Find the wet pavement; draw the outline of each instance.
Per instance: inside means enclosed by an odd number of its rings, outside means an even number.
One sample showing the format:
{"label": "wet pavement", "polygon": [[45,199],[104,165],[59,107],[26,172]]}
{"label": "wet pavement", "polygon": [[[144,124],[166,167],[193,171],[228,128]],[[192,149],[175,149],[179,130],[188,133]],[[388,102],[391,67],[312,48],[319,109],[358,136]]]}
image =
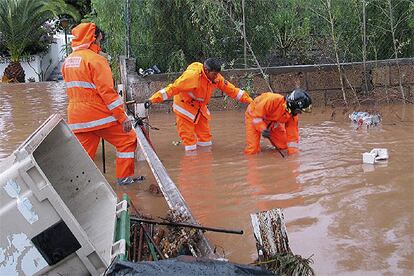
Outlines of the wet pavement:
{"label": "wet pavement", "polygon": [[[241,111],[212,112],[213,150],[199,150],[196,155],[186,156],[181,145],[175,145],[179,139],[176,133],[173,114],[151,114],[151,124],[161,129],[150,133],[161,160],[180,190],[198,221],[207,226],[243,229],[246,233],[242,236],[206,232],[212,244],[216,245],[218,251],[234,262],[247,263],[253,262],[257,256],[250,221],[250,213],[275,208],[283,208],[292,252],[306,257],[313,256],[316,275],[376,275],[380,274],[397,275],[408,275],[414,272],[414,115],[413,105],[404,106],[388,106],[381,109],[384,119],[381,127],[356,130],[338,109],[335,121],[331,121],[332,109],[320,109],[301,117],[301,153],[284,159],[264,141],[262,154],[251,156],[244,156],[244,117]],[[65,116],[67,99],[60,83],[0,85],[0,159],[7,156],[50,115],[57,112]],[[138,173],[148,175],[146,183],[117,189],[118,195],[126,191],[143,212],[161,216],[166,208],[162,197],[153,196],[147,189],[155,182],[145,162],[137,162]],[[362,165],[362,152],[381,147],[388,149],[390,158],[387,163],[376,165]],[[114,150],[107,144],[106,150],[107,178],[111,183],[114,179]],[[98,149],[96,161],[98,167],[102,168],[101,153]]]}

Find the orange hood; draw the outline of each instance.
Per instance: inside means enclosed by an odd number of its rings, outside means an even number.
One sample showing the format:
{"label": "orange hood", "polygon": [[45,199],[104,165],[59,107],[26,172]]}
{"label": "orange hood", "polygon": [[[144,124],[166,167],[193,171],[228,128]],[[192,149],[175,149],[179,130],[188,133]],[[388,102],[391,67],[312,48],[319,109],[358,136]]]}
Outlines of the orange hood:
{"label": "orange hood", "polygon": [[96,39],[95,35],[96,25],[93,23],[82,23],[73,28],[72,30],[72,34],[74,37],[71,44],[72,46],[73,51],[79,50],[82,49],[88,49],[91,45]]}

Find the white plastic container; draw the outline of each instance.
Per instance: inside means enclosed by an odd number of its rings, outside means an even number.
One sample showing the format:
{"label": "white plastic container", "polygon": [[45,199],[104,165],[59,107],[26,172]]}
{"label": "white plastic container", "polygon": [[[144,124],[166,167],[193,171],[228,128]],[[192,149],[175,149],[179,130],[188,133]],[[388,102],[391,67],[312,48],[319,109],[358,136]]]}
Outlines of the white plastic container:
{"label": "white plastic container", "polygon": [[377,162],[385,161],[388,160],[389,156],[388,154],[388,150],[384,148],[375,148],[368,152],[363,153],[363,163],[368,164],[374,164]]}
{"label": "white plastic container", "polygon": [[384,148],[373,148],[370,153],[375,155],[375,160],[377,161],[381,161],[389,159],[388,150]]}
{"label": "white plastic container", "polygon": [[375,163],[375,159],[376,155],[372,153],[365,152],[364,154],[363,152],[363,163],[368,164],[373,164]]}
{"label": "white plastic container", "polygon": [[111,262],[117,210],[117,200],[116,195],[60,115],[53,115],[26,140],[12,155],[0,163],[0,275],[101,275]]}

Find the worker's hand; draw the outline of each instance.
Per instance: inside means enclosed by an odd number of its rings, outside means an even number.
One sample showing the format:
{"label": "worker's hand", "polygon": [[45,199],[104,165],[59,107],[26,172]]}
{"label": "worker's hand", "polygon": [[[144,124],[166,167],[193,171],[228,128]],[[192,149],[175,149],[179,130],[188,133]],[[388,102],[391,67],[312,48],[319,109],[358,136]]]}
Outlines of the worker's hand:
{"label": "worker's hand", "polygon": [[266,129],[262,131],[261,135],[265,138],[269,138],[270,140],[270,130],[268,129]]}
{"label": "worker's hand", "polygon": [[130,132],[132,129],[132,122],[130,118],[128,118],[122,123],[123,131],[126,133]]}
{"label": "worker's hand", "polygon": [[145,110],[146,109],[148,109],[152,104],[153,103],[149,100],[145,100],[144,103]]}
{"label": "worker's hand", "polygon": [[293,147],[289,147],[287,151],[288,153],[288,155],[292,155],[297,153],[299,150],[298,149]]}

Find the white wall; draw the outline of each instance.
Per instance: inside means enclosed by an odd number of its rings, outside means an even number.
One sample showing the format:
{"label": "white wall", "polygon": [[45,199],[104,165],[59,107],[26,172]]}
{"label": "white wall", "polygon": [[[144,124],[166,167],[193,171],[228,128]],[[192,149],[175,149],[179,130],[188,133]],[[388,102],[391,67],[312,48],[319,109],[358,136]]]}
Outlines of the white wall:
{"label": "white wall", "polygon": [[[36,82],[41,81],[38,74],[41,74],[43,77],[42,81],[46,81],[49,77],[54,68],[59,65],[59,63],[63,61],[65,57],[65,38],[63,33],[55,34],[54,40],[55,43],[51,44],[47,52],[37,55],[21,58],[21,64],[25,72],[26,83],[32,77]],[[9,65],[10,59],[8,58],[0,58],[0,81],[5,69]],[[71,39],[71,36],[68,36],[68,43]]]}
{"label": "white wall", "polygon": [[[27,82],[29,78],[33,78],[37,81],[39,81],[39,79],[35,71],[40,72],[40,57],[36,55],[37,56],[32,56],[21,58],[20,61],[25,73],[26,82]],[[0,75],[3,76],[4,71],[10,62],[10,58],[0,58]],[[33,69],[29,66],[31,65],[34,69]]]}

